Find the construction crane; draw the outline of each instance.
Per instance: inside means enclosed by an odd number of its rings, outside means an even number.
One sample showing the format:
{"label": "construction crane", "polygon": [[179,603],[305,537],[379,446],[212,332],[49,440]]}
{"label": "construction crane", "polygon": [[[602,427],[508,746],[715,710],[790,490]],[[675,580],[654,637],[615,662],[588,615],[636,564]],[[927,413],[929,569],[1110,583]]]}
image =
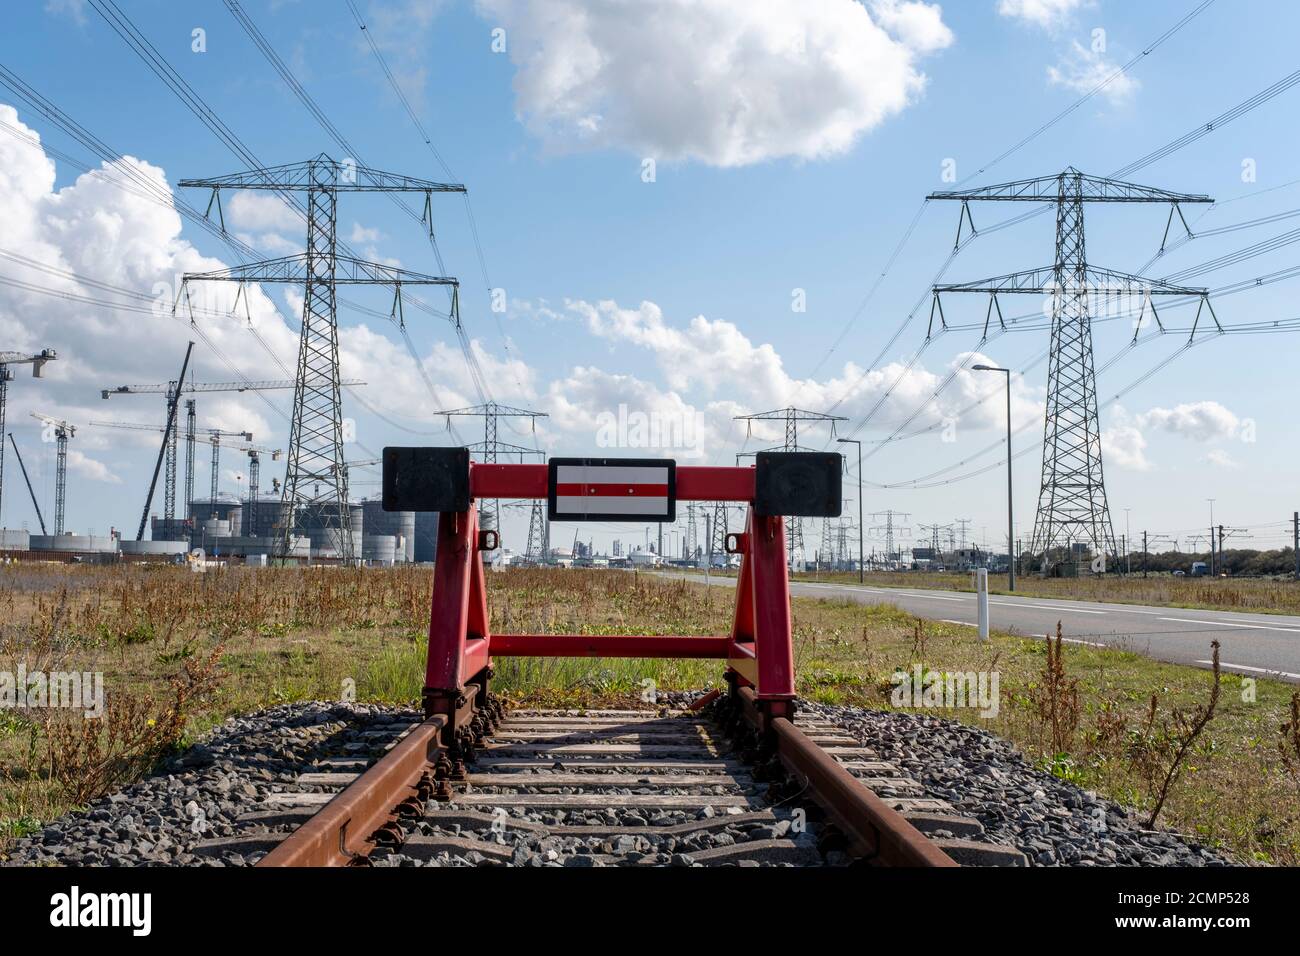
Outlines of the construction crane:
{"label": "construction crane", "polygon": [[12,445],[31,498],[41,530],[42,536],[47,533],[46,528],[40,508],[25,467],[22,457],[12,433],[9,433],[9,439]]}
{"label": "construction crane", "polygon": [[[382,464],[383,458],[373,458],[369,459],[345,461],[342,466],[343,476],[347,478],[352,467],[372,467],[376,465]],[[331,471],[336,470],[331,467]]]}
{"label": "construction crane", "polygon": [[[249,453],[251,459],[256,454],[270,454],[273,460],[279,460],[283,450],[269,448],[250,444],[252,432],[232,432],[215,429],[208,429],[195,436],[195,442],[211,445],[213,451],[212,482],[215,490],[219,464],[219,449],[223,447]],[[106,427],[131,430],[147,431],[166,434],[168,430],[167,426],[145,423],[114,421],[89,421],[89,425],[95,427]],[[240,443],[222,446],[221,441],[222,437],[238,437],[242,439]],[[256,475],[256,470],[250,468],[251,473]],[[216,493],[214,489],[213,497],[215,501]]]}
{"label": "construction crane", "polygon": [[[210,383],[187,382],[180,387],[180,393],[215,392],[236,392],[293,389],[295,385],[294,380],[271,380],[269,381],[257,381]],[[148,385],[125,385],[101,390],[102,399],[107,399],[113,395],[144,394],[166,394],[171,385],[167,383]],[[366,385],[364,381],[356,379],[340,380],[340,385],[345,387]]]}
{"label": "construction crane", "polygon": [[[249,457],[249,494],[248,501],[249,505],[247,518],[245,523],[249,536],[258,537],[258,509],[260,474],[260,454],[265,453],[271,453],[273,461],[279,460],[282,453],[281,449],[270,450],[253,446],[243,446]],[[273,479],[273,488],[278,492],[279,485],[278,480]]]}
{"label": "construction crane", "polygon": [[252,432],[244,431],[227,431],[219,429],[203,429],[202,431],[208,436],[205,441],[211,445],[211,479],[210,504],[215,505],[218,494],[219,472],[219,464],[221,441],[222,437],[230,437],[237,438],[244,442],[252,442]]}
{"label": "construction crane", "polygon": [[34,377],[40,378],[44,363],[58,358],[54,349],[43,349],[36,353],[27,353],[12,351],[0,351],[0,506],[3,502],[3,488],[4,456],[3,436],[5,432],[8,382],[14,379],[14,373],[8,366],[20,364],[31,364]]}
{"label": "construction crane", "polygon": [[175,538],[175,485],[177,446],[177,417],[179,394],[179,384],[184,381],[192,353],[194,342],[190,341],[187,346],[178,379],[169,383],[167,391],[166,424],[163,438],[153,472],[139,522],[136,540],[141,542],[147,524],[160,468],[166,462],[165,490],[165,538],[170,539]]}
{"label": "construction crane", "polygon": [[55,535],[63,535],[64,525],[66,490],[66,474],[67,444],[70,438],[75,437],[75,427],[66,421],[33,411],[31,416],[43,422],[48,429],[52,429],[54,439],[57,443],[55,511]]}
{"label": "construction crane", "polygon": [[[115,395],[165,394],[169,420],[171,406],[182,394],[259,391],[295,388],[294,380],[278,380],[198,383],[182,382],[175,382],[139,385],[125,385],[101,389],[101,397],[105,400]],[[186,433],[186,466],[184,496],[182,510],[187,511],[193,499],[194,473],[194,453],[196,437],[196,404],[194,399],[186,399],[187,426]],[[175,519],[176,487],[175,478],[177,450],[176,424],[166,441],[169,450],[166,459],[165,501],[164,516],[170,529]],[[363,380],[348,379],[341,382],[342,386],[366,385]]]}

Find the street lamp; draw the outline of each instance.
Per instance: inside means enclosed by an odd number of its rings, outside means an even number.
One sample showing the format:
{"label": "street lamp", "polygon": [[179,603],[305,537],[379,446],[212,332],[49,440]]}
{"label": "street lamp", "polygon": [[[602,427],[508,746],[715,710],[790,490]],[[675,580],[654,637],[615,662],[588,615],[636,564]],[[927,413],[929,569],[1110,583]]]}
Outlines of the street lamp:
{"label": "street lamp", "polygon": [[860,584],[864,584],[865,564],[864,541],[863,502],[863,480],[861,464],[861,444],[860,440],[845,438],[837,438],[838,443],[854,443],[857,447],[857,457],[859,519],[859,578]]}
{"label": "street lamp", "polygon": [[1013,533],[1013,518],[1011,418],[1010,369],[978,364],[972,366],[973,370],[1005,373],[1006,379],[1007,459],[1008,509],[1008,529],[1007,533],[1009,562],[1009,591],[1015,591],[1015,568],[1016,560]]}

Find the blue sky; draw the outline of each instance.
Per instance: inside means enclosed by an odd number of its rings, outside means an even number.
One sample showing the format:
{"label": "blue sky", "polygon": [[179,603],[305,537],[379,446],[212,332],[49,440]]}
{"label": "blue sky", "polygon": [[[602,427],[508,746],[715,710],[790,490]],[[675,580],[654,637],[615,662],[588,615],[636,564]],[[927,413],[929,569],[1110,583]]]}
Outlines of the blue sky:
{"label": "blue sky", "polygon": [[[1057,172],[1068,164],[1102,176],[1125,166],[1283,78],[1293,67],[1298,10],[1290,2],[1215,2],[1062,120],[985,172],[978,172],[1159,38],[1198,4],[988,0],[930,5],[893,0],[792,3],[664,2],[353,0],[443,161],[437,162],[386,81],[345,0],[246,2],[241,7],[368,165],[467,185],[484,265],[459,198],[436,199],[437,240],[447,271],[463,281],[463,317],[496,400],[550,412],[534,436],[526,422],[501,437],[563,455],[600,451],[598,421],[620,406],[698,425],[691,450],[617,449],[719,463],[778,440],[730,422],[732,416],[791,404],[848,416],[840,431],[874,443],[896,432],[924,434],[867,449],[866,480],[893,486],[952,465],[952,478],[998,461],[1003,412],[997,379],[966,371],[928,404],[936,384],[980,342],[978,330],[938,336],[910,371],[902,365],[924,341],[929,301],[873,365],[951,254],[958,207],[924,200],[953,168],[963,188]],[[1292,336],[1232,334],[1193,348],[1102,412],[1107,482],[1115,527],[1187,538],[1210,517],[1251,530],[1255,546],[1278,546],[1295,507]],[[84,293],[86,277],[148,294],[179,271],[232,263],[229,247],[160,206],[82,172],[45,148],[100,168],[87,150],[0,86],[1,119],[0,246],[76,274],[62,279],[1,259],[0,276]],[[138,59],[88,2],[24,3],[0,42],[0,63],[161,183],[233,172],[244,167]],[[53,500],[52,455],[29,411],[89,419],[161,420],[161,401],[98,398],[100,387],[173,378],[188,332],[172,320],[0,285],[0,348],[57,347],[62,358],[37,382],[21,370],[11,389],[9,427],[28,448],[43,509]],[[219,0],[183,4],[118,0],[120,9],[260,160],[270,165],[342,152],[314,121]],[[370,382],[346,408],[357,429],[356,459],[389,444],[451,441],[433,409],[479,401],[454,338],[440,319],[408,311],[411,339],[435,388],[430,394],[393,325],[344,310],[344,373]],[[1215,207],[1187,209],[1195,232],[1300,208],[1294,89],[1133,174],[1134,181],[1216,197]],[[1189,242],[1156,259],[1167,212],[1162,206],[1088,207],[1089,262],[1160,278],[1296,228],[1288,218]],[[134,529],[152,461],[149,436],[84,427],[73,442],[68,527]],[[202,320],[229,363],[200,343],[195,352],[200,379],[278,378],[294,359],[297,298],[269,288],[255,300],[264,347],[233,318]],[[969,519],[973,535],[994,540],[1005,526],[1004,473],[998,469],[938,488],[867,488],[866,511],[904,511],[915,524]],[[419,226],[382,197],[343,197],[339,233],[361,253],[423,272],[439,271]],[[947,266],[945,281],[965,281],[1051,263],[1052,215],[977,237]],[[287,392],[201,400],[206,425],[254,430],[257,442],[281,448],[287,440]],[[301,226],[281,208],[226,199],[227,224],[270,257],[302,245]],[[1297,317],[1292,279],[1215,300],[1224,325]],[[1185,338],[1170,334],[1139,346],[1098,377],[1103,402],[1175,351]],[[1047,367],[1037,363],[1014,386],[1018,448],[1039,441]],[[978,349],[988,361],[1020,369],[1048,347],[1045,329],[1006,334]],[[1294,255],[1287,246],[1186,281],[1212,288],[1287,268]],[[1017,529],[1028,536],[1037,494],[1039,455],[1016,459]],[[1123,349],[1133,330],[1124,317],[1094,328],[1098,366]],[[36,523],[10,464],[1,520],[9,527]],[[983,320],[985,299],[944,300],[951,324]],[[642,531],[597,525],[582,537],[639,541]],[[1008,216],[1007,206],[973,206],[977,228]],[[505,543],[522,547],[523,516],[509,517]],[[236,491],[243,464],[231,455],[222,487]],[[919,209],[917,226],[882,279],[882,270]],[[348,297],[387,312],[383,295]],[[491,311],[494,287],[509,306]]]}

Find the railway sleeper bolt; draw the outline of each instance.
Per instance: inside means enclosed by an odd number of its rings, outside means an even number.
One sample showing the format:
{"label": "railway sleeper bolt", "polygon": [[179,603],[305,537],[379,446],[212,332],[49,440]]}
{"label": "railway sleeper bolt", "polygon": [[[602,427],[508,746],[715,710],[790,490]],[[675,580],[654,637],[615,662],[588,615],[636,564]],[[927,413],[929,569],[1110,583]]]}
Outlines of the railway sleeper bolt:
{"label": "railway sleeper bolt", "polygon": [[396,814],[399,818],[410,819],[420,818],[423,814],[424,808],[424,802],[422,798],[412,796],[400,802],[395,809]]}
{"label": "railway sleeper bolt", "polygon": [[388,847],[398,847],[405,841],[405,832],[398,822],[390,820],[381,825],[371,837],[371,841],[377,846]]}
{"label": "railway sleeper bolt", "polygon": [[434,792],[434,782],[427,771],[422,773],[419,780],[416,785],[417,799],[422,803],[428,801],[432,796]]}
{"label": "railway sleeper bolt", "polygon": [[435,764],[434,779],[435,777],[434,799],[440,802],[447,802],[451,800],[453,793],[451,785],[451,776],[453,772],[453,764],[448,758],[445,752],[440,752]]}

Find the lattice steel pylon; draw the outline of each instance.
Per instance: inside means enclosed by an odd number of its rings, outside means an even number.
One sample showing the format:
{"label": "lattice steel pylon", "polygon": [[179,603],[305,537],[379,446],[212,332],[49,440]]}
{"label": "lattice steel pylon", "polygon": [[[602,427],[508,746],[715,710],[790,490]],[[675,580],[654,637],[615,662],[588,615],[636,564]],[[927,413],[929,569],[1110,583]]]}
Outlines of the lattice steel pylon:
{"label": "lattice steel pylon", "polygon": [[[785,408],[750,415],[736,416],[734,420],[747,422],[747,436],[751,433],[753,421],[783,421],[785,426],[785,445],[764,450],[771,451],[813,451],[817,450],[798,445],[798,425],[800,421],[830,423],[831,437],[835,436],[835,422],[848,420],[844,417],[803,410],[790,406]],[[789,515],[786,519],[787,527],[787,560],[791,570],[796,570],[796,559],[805,560],[801,520]],[[736,458],[752,456],[757,453],[743,453]]]}
{"label": "lattice steel pylon", "polygon": [[526,562],[530,564],[542,564],[546,557],[546,515],[545,508],[541,499],[535,499],[531,507],[529,528],[525,556]]}
{"label": "lattice steel pylon", "polygon": [[821,541],[817,556],[817,567],[818,571],[833,569],[834,561],[834,540],[832,519],[823,517]]}
{"label": "lattice steel pylon", "polygon": [[685,530],[685,541],[686,559],[689,564],[696,561],[699,549],[698,538],[697,503],[691,500],[687,508],[687,526]]}
{"label": "lattice steel pylon", "polygon": [[[467,446],[483,463],[497,463],[502,453],[519,455],[522,462],[524,456],[533,455],[544,457],[544,453],[539,450],[500,441],[498,437],[498,422],[500,418],[529,418],[535,431],[536,418],[548,417],[548,413],[499,404],[492,399],[479,405],[439,411],[432,414],[447,417],[449,426],[451,417],[482,417],[484,421],[484,441]],[[500,507],[499,500],[480,501],[479,510],[480,528],[500,531],[499,517]]]}
{"label": "lattice steel pylon", "polygon": [[[968,204],[973,201],[1054,203],[1056,211],[1055,258],[1053,265],[974,282],[936,285],[931,312],[931,333],[937,307],[940,323],[944,322],[940,295],[945,292],[983,292],[990,295],[985,334],[995,311],[1000,328],[1006,328],[997,296],[1004,293],[1050,295],[1051,337],[1040,488],[1030,555],[1041,556],[1042,571],[1047,572],[1069,541],[1086,541],[1095,555],[1106,555],[1116,568],[1118,552],[1105,490],[1091,328],[1092,316],[1099,304],[1124,303],[1124,314],[1136,314],[1134,340],[1149,309],[1153,320],[1164,330],[1152,296],[1194,297],[1199,303],[1192,331],[1194,337],[1204,308],[1218,325],[1206,289],[1179,286],[1157,280],[1091,266],[1087,263],[1084,223],[1085,202],[1170,203],[1164,237],[1166,241],[1175,213],[1190,237],[1180,204],[1212,202],[1209,196],[1181,193],[1084,174],[1070,166],[1060,174],[966,190],[934,192],[928,198],[962,202],[956,242],[960,246],[963,227],[969,223],[972,236],[976,232]],[[1141,306],[1132,308],[1135,297]]]}
{"label": "lattice steel pylon", "polygon": [[187,296],[190,282],[216,280],[249,283],[281,282],[304,285],[304,302],[294,394],[294,406],[282,499],[287,517],[276,530],[275,558],[282,560],[288,556],[294,531],[308,522],[338,530],[338,552],[344,565],[355,563],[345,464],[340,372],[336,288],[338,284],[386,285],[394,288],[393,314],[404,330],[401,299],[402,285],[441,285],[451,287],[451,319],[459,330],[458,280],[450,277],[425,275],[337,253],[337,197],[340,192],[424,193],[424,214],[432,231],[432,194],[465,191],[464,185],[432,182],[361,166],[350,160],[338,162],[323,153],[306,162],[253,170],[209,179],[182,179],[180,186],[211,189],[208,211],[215,205],[225,230],[219,195],[223,189],[269,190],[287,198],[298,191],[307,194],[304,215],[307,227],[306,254],[246,264],[212,272],[185,275],[179,295]]}
{"label": "lattice steel pylon", "polygon": [[714,506],[709,531],[710,532],[707,559],[711,567],[716,555],[726,555],[726,541],[728,533],[728,526],[727,505],[723,502],[716,502]]}

